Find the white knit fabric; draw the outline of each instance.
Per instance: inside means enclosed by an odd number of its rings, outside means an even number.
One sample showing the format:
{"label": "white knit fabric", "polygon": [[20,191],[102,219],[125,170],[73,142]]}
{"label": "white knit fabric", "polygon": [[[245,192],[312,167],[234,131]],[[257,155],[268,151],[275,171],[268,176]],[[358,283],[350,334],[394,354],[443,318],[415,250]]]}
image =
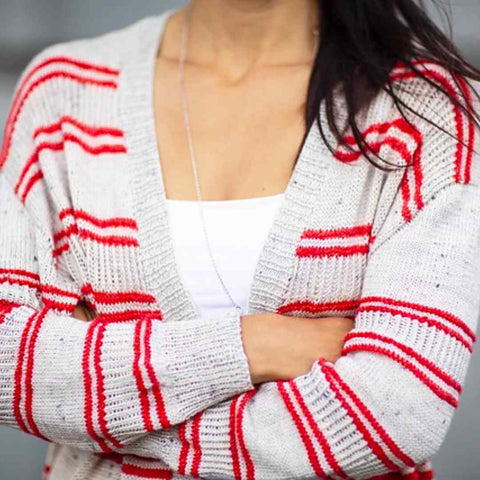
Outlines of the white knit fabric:
{"label": "white knit fabric", "polygon": [[[6,127],[0,166],[0,328],[0,423],[52,441],[47,468],[50,480],[78,479],[199,478],[282,480],[324,478],[391,479],[429,468],[428,459],[439,450],[458,404],[472,352],[480,309],[480,166],[478,132],[455,104],[427,81],[397,64],[390,77],[402,101],[425,118],[406,110],[408,124],[382,90],[358,119],[365,139],[389,164],[415,164],[389,172],[375,167],[357,152],[348,131],[343,146],[326,129],[334,154],[323,143],[316,123],[311,127],[256,266],[248,303],[248,313],[276,312],[292,316],[308,316],[323,321],[332,316],[354,316],[355,328],[346,336],[343,354],[334,364],[319,358],[308,373],[288,381],[252,385],[238,317],[201,318],[176,266],[156,143],[152,91],[154,59],[166,19],[173,9],[104,35],[53,45],[32,58],[19,80]],[[472,90],[433,61],[418,66],[430,80],[446,87],[462,102],[462,92],[473,97]],[[70,317],[79,299],[89,302],[99,316],[88,324]],[[338,98],[338,113],[346,112]]]}

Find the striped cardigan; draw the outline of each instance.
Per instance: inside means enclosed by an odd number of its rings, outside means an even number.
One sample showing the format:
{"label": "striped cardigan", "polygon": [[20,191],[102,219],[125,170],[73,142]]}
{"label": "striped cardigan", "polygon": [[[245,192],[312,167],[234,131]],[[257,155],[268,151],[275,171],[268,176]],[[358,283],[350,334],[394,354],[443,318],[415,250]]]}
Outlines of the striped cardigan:
{"label": "striped cardigan", "polygon": [[[406,168],[380,170],[364,159],[348,130],[340,143],[326,130],[332,151],[323,142],[316,122],[309,130],[282,201],[260,255],[249,294],[248,313],[275,312],[296,317],[354,316],[356,326],[346,335],[342,355],[334,364],[320,357],[304,376],[252,385],[238,315],[203,318],[182,281],[174,256],[155,135],[152,89],[155,56],[170,9],[97,37],[55,44],[43,50],[28,63],[17,84],[6,126],[0,162],[0,423],[50,441],[45,469],[48,480],[173,478],[272,479],[433,479],[431,459],[443,442],[459,400],[471,356],[480,309],[480,166],[478,133],[461,108],[433,86],[439,83],[461,102],[475,99],[472,87],[433,61],[417,62],[429,81],[398,63],[391,72],[392,84],[404,103],[425,118],[408,111],[403,118],[386,92],[380,92],[359,118],[363,137],[385,162]],[[79,299],[88,303],[98,314],[92,322],[82,322],[70,316]]]}

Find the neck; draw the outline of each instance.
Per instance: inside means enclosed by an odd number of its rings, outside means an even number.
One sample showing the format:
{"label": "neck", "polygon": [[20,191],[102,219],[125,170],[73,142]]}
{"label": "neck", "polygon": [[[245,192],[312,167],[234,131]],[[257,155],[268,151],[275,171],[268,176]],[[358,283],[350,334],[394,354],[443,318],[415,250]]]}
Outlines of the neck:
{"label": "neck", "polygon": [[187,62],[217,68],[232,77],[240,76],[256,67],[269,66],[303,65],[311,63],[317,40],[312,31],[318,27],[319,11],[318,0],[191,0],[183,13],[190,9],[190,20]]}

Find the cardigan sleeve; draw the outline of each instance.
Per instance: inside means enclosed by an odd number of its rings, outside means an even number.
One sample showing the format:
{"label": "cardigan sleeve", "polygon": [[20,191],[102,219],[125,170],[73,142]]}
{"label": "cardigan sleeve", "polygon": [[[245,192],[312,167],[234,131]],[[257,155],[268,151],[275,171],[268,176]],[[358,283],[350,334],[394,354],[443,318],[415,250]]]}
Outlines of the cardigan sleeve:
{"label": "cardigan sleeve", "polygon": [[[114,316],[107,321],[100,316],[88,324],[70,316],[80,296],[82,286],[71,278],[53,255],[55,220],[50,195],[55,195],[42,182],[43,164],[35,160],[37,154],[33,131],[40,100],[34,91],[27,102],[23,105],[17,118],[8,117],[0,165],[0,425],[13,427],[57,443],[100,452],[114,450],[153,430],[166,429],[219,402],[253,388],[247,359],[242,342],[240,316],[226,314],[222,319],[198,318],[183,322],[163,322],[159,311],[140,312],[137,319],[125,321]],[[27,163],[31,164],[25,184],[34,185],[26,199],[15,186],[23,167]],[[25,79],[42,60],[36,57],[22,74]],[[19,104],[14,100],[11,111]]]}
{"label": "cardigan sleeve", "polygon": [[[383,197],[377,213],[383,217],[367,262],[359,306],[356,310],[354,328],[346,335],[342,355],[333,363],[319,357],[308,373],[288,381],[268,382],[199,413],[187,421],[166,432],[156,432],[128,446],[130,452],[163,460],[172,470],[204,478],[249,479],[351,478],[366,479],[397,471],[408,472],[426,462],[439,450],[459,403],[474,345],[480,309],[480,166],[478,134],[475,143],[476,153],[466,157],[471,171],[459,181],[456,174],[459,144],[457,136],[450,137],[434,127],[426,127],[423,146],[425,189],[422,208],[405,219],[404,189],[398,188],[393,200]],[[448,127],[449,109],[442,124]]]}
{"label": "cardigan sleeve", "polygon": [[361,303],[356,311],[354,328],[346,335],[342,356],[334,363],[319,358],[308,374],[286,381],[268,382],[202,412],[172,430],[153,434],[126,447],[129,452],[148,457],[160,458],[173,470],[206,478],[298,479],[320,477],[364,479],[400,470],[405,471],[428,460],[439,450],[458,404],[471,356],[480,308],[480,185],[455,184],[441,190],[409,224],[401,228],[380,246],[370,258],[367,266]]}

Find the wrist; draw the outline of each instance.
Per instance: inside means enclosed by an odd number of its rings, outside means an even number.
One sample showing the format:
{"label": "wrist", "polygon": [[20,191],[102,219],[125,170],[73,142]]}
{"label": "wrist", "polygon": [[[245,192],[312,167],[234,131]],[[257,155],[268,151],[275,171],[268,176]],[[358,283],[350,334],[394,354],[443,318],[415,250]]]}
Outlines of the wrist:
{"label": "wrist", "polygon": [[244,349],[249,365],[252,383],[262,383],[268,381],[272,381],[280,378],[279,364],[277,360],[281,349],[281,325],[283,317],[274,313],[268,312],[266,313],[241,316],[242,330]]}

